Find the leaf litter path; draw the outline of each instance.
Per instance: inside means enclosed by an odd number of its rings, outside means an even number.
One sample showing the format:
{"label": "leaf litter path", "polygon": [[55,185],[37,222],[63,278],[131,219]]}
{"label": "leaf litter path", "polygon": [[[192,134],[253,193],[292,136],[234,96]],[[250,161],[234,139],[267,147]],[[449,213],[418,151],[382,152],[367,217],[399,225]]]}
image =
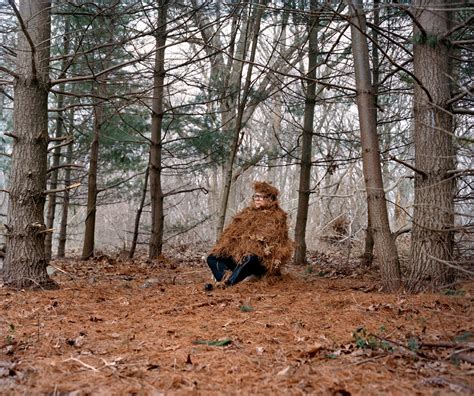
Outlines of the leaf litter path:
{"label": "leaf litter path", "polygon": [[0,287],[1,314],[0,319],[0,394],[17,395],[284,395],[360,395],[469,394],[474,392],[472,356],[473,347],[472,282],[462,285],[463,290],[452,295],[430,294],[419,295],[385,294],[377,291],[378,280],[349,271],[344,277],[328,263],[320,263],[316,272],[290,266],[281,279],[242,283],[232,288],[207,292],[202,287],[209,279],[209,273],[198,257],[183,259],[176,259],[156,264],[140,260],[130,261],[105,256],[86,262],[71,260],[53,262],[59,270],[52,276],[62,287],[56,291],[11,291]]}

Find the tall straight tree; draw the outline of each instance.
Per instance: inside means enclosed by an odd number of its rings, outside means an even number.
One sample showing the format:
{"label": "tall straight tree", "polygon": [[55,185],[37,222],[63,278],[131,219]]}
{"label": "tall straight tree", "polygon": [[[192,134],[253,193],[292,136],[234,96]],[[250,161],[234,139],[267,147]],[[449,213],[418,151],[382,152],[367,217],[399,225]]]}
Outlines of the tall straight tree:
{"label": "tall straight tree", "polygon": [[306,230],[310,191],[312,142],[316,96],[316,73],[318,53],[318,36],[319,18],[317,13],[318,5],[318,0],[310,0],[310,11],[308,19],[308,71],[306,75],[305,107],[304,112],[303,131],[301,147],[300,172],[298,195],[298,204],[295,228],[295,246],[294,264],[304,264],[306,260]]}
{"label": "tall straight tree", "polygon": [[95,235],[97,200],[98,190],[97,185],[99,150],[101,129],[104,123],[105,116],[103,99],[105,95],[106,76],[102,76],[96,80],[98,85],[96,89],[98,99],[93,108],[93,135],[90,150],[90,156],[88,174],[88,185],[87,208],[82,254],[81,259],[86,260],[94,255]]}
{"label": "tall straight tree", "polygon": [[[68,165],[64,171],[64,184],[65,188],[63,193],[62,202],[62,207],[61,216],[58,239],[57,257],[65,257],[66,250],[67,234],[68,219],[70,199],[69,187],[71,183],[71,169]],[[71,141],[67,146],[66,150],[65,159],[65,164],[71,164],[73,157],[73,142]],[[69,123],[71,131],[73,130],[74,110],[71,108],[69,118]],[[72,131],[70,134],[72,135]]]}
{"label": "tall straight tree", "polygon": [[[99,168],[99,162],[100,140],[107,123],[106,100],[108,93],[107,86],[110,73],[108,69],[112,66],[115,40],[115,25],[119,16],[114,14],[113,12],[109,14],[104,12],[104,14],[99,16],[98,20],[103,22],[102,26],[106,29],[102,34],[106,34],[107,45],[104,51],[103,58],[99,63],[103,71],[95,78],[94,93],[95,96],[93,110],[93,132],[90,150],[90,156],[88,174],[87,214],[86,214],[83,246],[81,258],[85,260],[94,255],[97,202],[97,198],[99,191],[97,183]],[[106,4],[111,9],[119,3],[115,0],[115,4]]]}
{"label": "tall straight tree", "polygon": [[418,171],[415,175],[415,192],[410,269],[407,285],[408,290],[415,292],[427,289],[436,289],[452,282],[454,275],[449,263],[453,257],[454,201],[455,191],[455,182],[449,172],[455,169],[455,152],[453,140],[454,132],[453,116],[448,103],[451,98],[450,85],[450,48],[447,41],[443,39],[450,27],[448,27],[450,2],[438,0],[418,0],[413,3],[415,20],[414,29],[414,72],[419,82],[414,89],[415,143],[415,167]]}
{"label": "tall straight tree", "polygon": [[366,34],[366,20],[361,0],[346,0],[350,7],[351,39],[352,50],[354,60],[358,110],[362,149],[363,170],[367,197],[368,212],[374,236],[375,252],[379,262],[384,289],[388,291],[395,291],[401,287],[401,274],[395,240],[390,230],[382,176],[379,143],[377,132],[377,123],[375,95],[371,79],[368,48]]}
{"label": "tall straight tree", "polygon": [[156,51],[155,58],[153,87],[151,137],[149,163],[150,185],[151,211],[151,234],[149,244],[149,258],[152,259],[161,255],[163,242],[164,218],[163,204],[164,198],[161,179],[162,167],[162,129],[164,110],[163,104],[164,100],[165,66],[165,48],[167,36],[167,22],[168,6],[169,0],[157,0],[158,9],[157,28],[155,34]]}
{"label": "tall straight tree", "polygon": [[17,9],[15,0],[8,0],[19,21],[18,47],[16,60],[17,68],[13,74],[15,78],[14,89],[14,121],[13,144],[9,182],[10,186],[9,204],[6,228],[6,251],[3,280],[7,286],[19,288],[33,287],[50,288],[58,286],[49,278],[46,269],[48,262],[45,255],[44,242],[45,232],[44,213],[47,168],[48,124],[48,108],[50,41],[50,0],[21,0]]}
{"label": "tall straight tree", "polygon": [[[380,0],[374,0],[374,7],[373,26],[371,30],[371,34],[373,43],[372,48],[372,82],[375,98],[376,110],[376,118],[378,118],[377,113],[380,69],[378,43],[379,45],[378,30],[380,23]],[[373,260],[374,240],[369,211],[370,207],[367,207],[367,225],[365,237],[364,252],[361,257],[363,265],[371,265]]]}
{"label": "tall straight tree", "polygon": [[[56,122],[56,132],[55,137],[58,143],[53,150],[52,167],[52,171],[50,174],[49,188],[53,191],[48,196],[48,200],[46,222],[46,226],[48,230],[45,237],[45,251],[46,257],[50,260],[52,256],[53,232],[56,209],[56,203],[57,199],[56,192],[54,192],[58,185],[59,169],[61,154],[61,150],[62,144],[59,144],[63,137],[64,133],[64,111],[62,109],[64,105],[64,95],[58,93],[57,102],[58,112]],[[66,19],[63,40],[63,45],[62,52],[67,55],[69,51],[69,28],[70,24]],[[67,67],[67,58],[64,56],[62,63],[62,71]],[[66,84],[60,84],[60,91],[64,90]]]}

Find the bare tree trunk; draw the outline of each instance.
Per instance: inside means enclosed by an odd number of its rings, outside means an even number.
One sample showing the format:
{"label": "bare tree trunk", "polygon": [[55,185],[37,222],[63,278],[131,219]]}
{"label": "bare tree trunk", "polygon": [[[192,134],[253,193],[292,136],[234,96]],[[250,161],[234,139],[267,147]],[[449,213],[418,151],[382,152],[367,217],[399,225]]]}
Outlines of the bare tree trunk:
{"label": "bare tree trunk", "polygon": [[[377,45],[378,43],[378,29],[380,22],[380,0],[374,0],[374,20],[373,22],[375,27],[371,31],[373,43],[372,48],[372,83],[374,91],[374,99],[376,106],[376,118],[377,116],[378,93],[379,75],[379,53]],[[365,241],[364,252],[362,256],[362,264],[369,266],[372,264],[373,258],[374,239],[373,234],[369,211],[369,206],[367,206],[367,226],[365,236]]]}
{"label": "bare tree trunk", "polygon": [[[244,87],[240,97],[240,86],[242,66],[238,67],[238,77],[232,80],[238,83],[234,85],[233,89],[239,91],[238,96],[240,100],[238,102],[238,109],[234,125],[232,143],[230,153],[228,159],[225,164],[224,179],[224,185],[218,219],[217,231],[218,237],[222,232],[224,227],[230,190],[232,183],[233,165],[238,149],[242,131],[244,111],[246,106],[251,87],[253,66],[255,58],[257,46],[261,20],[265,6],[268,0],[260,0],[254,13],[247,25],[248,30],[252,25],[252,46],[250,53],[248,68]],[[247,47],[247,37],[243,43],[243,48]],[[245,49],[244,49],[241,59],[245,59]]]}
{"label": "bare tree trunk", "polygon": [[[6,286],[17,288],[50,288],[58,286],[49,278],[46,269],[48,261],[45,255],[44,242],[45,231],[44,214],[45,194],[47,170],[48,122],[47,104],[49,83],[50,32],[50,0],[21,0],[18,14],[21,21],[18,42],[16,79],[14,86],[14,110],[13,114],[14,134],[10,173],[10,191],[6,230],[6,250],[3,279]],[[9,3],[17,11],[14,0]]]}
{"label": "bare tree trunk", "polygon": [[[56,193],[53,192],[48,195],[48,200],[46,222],[46,227],[47,231],[45,237],[45,254],[47,259],[50,260],[52,256],[53,231],[56,207]],[[61,153],[61,149],[58,144],[54,149],[53,155],[52,166],[54,170],[51,172],[50,177],[49,189],[53,190],[57,189],[58,184],[59,166]],[[55,137],[60,139],[63,135],[64,127],[64,121],[62,112],[58,112],[57,116]],[[64,103],[63,95],[59,95],[57,103],[58,108],[62,108]]]}
{"label": "bare tree trunk", "polygon": [[[106,114],[105,99],[107,96],[107,85],[108,73],[105,73],[96,78],[96,86],[97,98],[93,108],[93,138],[91,143],[89,169],[88,176],[88,191],[87,210],[82,254],[80,259],[86,260],[94,256],[96,218],[98,189],[97,185],[100,139],[101,134],[106,122]],[[107,31],[109,45],[106,49],[102,63],[102,69],[105,70],[112,64],[112,56],[114,48],[113,44],[115,39],[114,35],[115,23],[115,18],[109,15],[101,17],[104,24],[108,24],[109,29]]]}
{"label": "bare tree trunk", "polygon": [[149,167],[145,170],[144,184],[142,196],[139,207],[138,207],[136,216],[135,220],[133,236],[131,247],[128,256],[131,260],[134,256],[138,239],[140,221],[146,198],[148,182],[149,172]]}
{"label": "bare tree trunk", "polygon": [[[64,183],[65,191],[63,192],[62,211],[59,234],[58,242],[58,246],[57,257],[65,257],[66,244],[67,238],[67,227],[69,206],[70,198],[68,186],[70,186],[71,182],[71,170],[70,166],[65,168]],[[67,145],[65,164],[72,164],[73,152],[73,141]],[[69,117],[69,124],[72,131],[73,127],[74,118],[74,112],[72,110]]]}
{"label": "bare tree trunk", "polygon": [[158,6],[158,26],[155,37],[157,50],[155,57],[154,82],[152,105],[152,116],[151,135],[150,158],[149,170],[150,174],[151,220],[151,234],[149,244],[149,258],[152,259],[159,257],[162,253],[164,222],[163,202],[164,198],[161,181],[162,163],[162,126],[164,110],[163,104],[165,73],[165,48],[167,36],[167,22],[168,0],[157,0]]}
{"label": "bare tree trunk", "polygon": [[415,174],[415,191],[410,268],[407,285],[409,291],[416,292],[427,289],[434,290],[451,283],[454,279],[454,273],[449,264],[453,257],[454,198],[455,194],[455,181],[447,172],[455,168],[455,151],[453,142],[454,126],[448,103],[450,97],[450,71],[448,43],[442,38],[449,28],[447,24],[449,2],[438,0],[419,0],[414,2],[416,19],[424,30],[422,33],[415,23],[414,72],[424,88],[416,83],[414,95],[415,135],[415,168],[420,171]]}
{"label": "bare tree trunk", "polygon": [[351,9],[351,25],[352,49],[354,58],[358,109],[362,148],[363,170],[365,180],[370,219],[374,235],[375,250],[379,263],[384,290],[395,291],[401,286],[401,274],[395,241],[390,231],[388,216],[383,185],[377,128],[376,112],[374,91],[371,82],[367,40],[363,33],[367,31],[365,17],[362,7],[362,0],[347,1]]}
{"label": "bare tree trunk", "polygon": [[[91,143],[89,168],[88,177],[88,189],[87,212],[85,223],[85,228],[82,254],[81,259],[86,260],[94,255],[95,230],[96,218],[97,196],[97,180],[98,164],[99,148],[100,130],[103,123],[104,114],[103,113],[103,103],[99,103],[94,106],[94,122],[93,139]],[[101,90],[99,85],[99,91]]]}
{"label": "bare tree trunk", "polygon": [[364,252],[361,257],[362,264],[370,267],[373,261],[374,239],[372,226],[371,224],[370,207],[371,206],[367,205],[367,226],[366,230],[365,239]]}
{"label": "bare tree trunk", "polygon": [[309,37],[309,41],[307,83],[306,91],[302,141],[301,146],[301,156],[300,175],[298,193],[298,204],[295,231],[295,242],[296,246],[295,250],[294,259],[295,264],[306,264],[306,231],[310,190],[312,146],[312,138],[314,123],[314,116],[316,97],[316,72],[318,52],[318,41],[319,19],[316,13],[318,6],[317,0],[310,0],[310,10],[311,14],[308,31]]}
{"label": "bare tree trunk", "polygon": [[[64,124],[63,111],[60,110],[57,114],[56,127],[56,132],[55,137],[57,138],[58,145],[54,148],[52,164],[53,171],[50,175],[50,189],[53,190],[57,189],[58,184],[59,168],[61,153],[60,139],[64,133]],[[45,236],[45,254],[48,260],[50,260],[52,256],[52,247],[54,231],[53,232],[56,208],[57,194],[51,192],[48,196],[48,201],[46,221],[46,227],[48,231]],[[63,39],[63,53],[68,55],[69,49],[69,21],[67,20],[65,25],[65,29]],[[59,93],[57,104],[58,109],[62,109],[64,105],[64,96]],[[63,71],[66,67],[68,58],[64,57],[61,68]],[[59,91],[64,91],[64,84],[59,85]]]}

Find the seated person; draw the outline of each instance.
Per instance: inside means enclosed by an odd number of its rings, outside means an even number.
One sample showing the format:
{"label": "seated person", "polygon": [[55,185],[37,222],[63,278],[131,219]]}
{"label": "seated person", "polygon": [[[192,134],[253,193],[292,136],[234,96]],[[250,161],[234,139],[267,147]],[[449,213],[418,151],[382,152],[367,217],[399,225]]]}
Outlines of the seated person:
{"label": "seated person", "polygon": [[[224,230],[219,240],[207,258],[207,262],[213,274],[216,281],[228,286],[234,285],[251,275],[261,276],[265,274],[272,275],[279,275],[281,267],[292,257],[293,243],[288,237],[287,214],[280,207],[277,199],[279,192],[275,187],[265,182],[254,182],[255,193],[249,206],[238,213]],[[212,284],[206,284],[205,289],[212,290]],[[226,277],[226,271],[231,271],[230,276]]]}

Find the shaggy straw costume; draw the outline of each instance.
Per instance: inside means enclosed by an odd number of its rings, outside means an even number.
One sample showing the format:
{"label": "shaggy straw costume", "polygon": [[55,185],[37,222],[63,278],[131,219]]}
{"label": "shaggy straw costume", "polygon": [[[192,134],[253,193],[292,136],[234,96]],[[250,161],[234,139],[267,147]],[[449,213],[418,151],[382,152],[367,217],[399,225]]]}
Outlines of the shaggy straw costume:
{"label": "shaggy straw costume", "polygon": [[218,242],[210,254],[221,257],[231,257],[237,263],[241,262],[244,257],[252,255],[257,256],[270,275],[280,273],[280,268],[290,259],[293,249],[293,244],[288,236],[287,215],[280,207],[277,199],[279,192],[276,188],[265,182],[254,182],[254,188],[256,193],[267,195],[273,198],[263,207],[257,208],[254,203],[237,214],[223,232]]}

